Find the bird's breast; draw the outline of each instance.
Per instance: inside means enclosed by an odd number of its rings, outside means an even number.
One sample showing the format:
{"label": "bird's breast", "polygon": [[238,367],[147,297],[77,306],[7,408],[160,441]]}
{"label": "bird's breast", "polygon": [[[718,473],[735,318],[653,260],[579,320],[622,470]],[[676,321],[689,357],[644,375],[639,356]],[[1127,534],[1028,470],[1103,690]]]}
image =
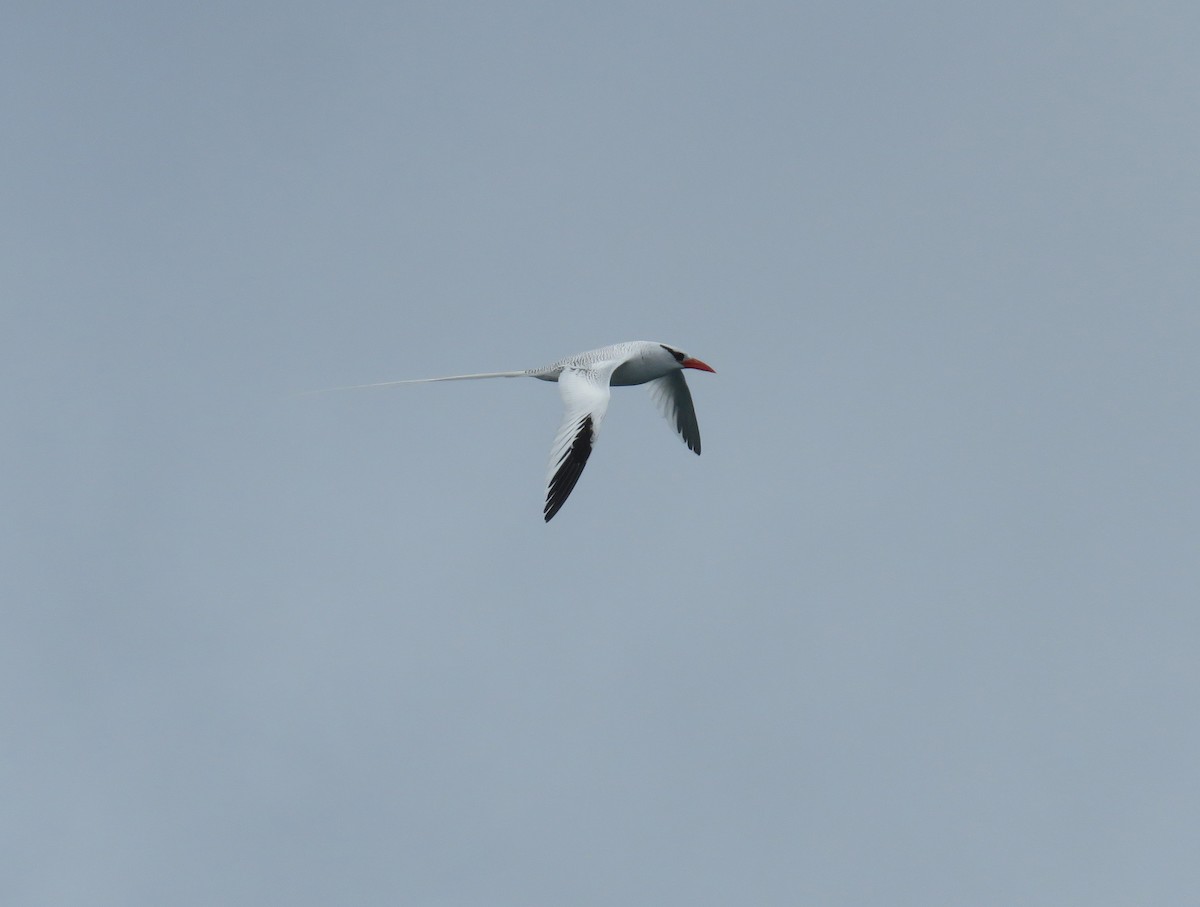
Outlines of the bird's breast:
{"label": "bird's breast", "polygon": [[660,363],[646,360],[639,355],[623,363],[614,370],[610,382],[612,386],[625,386],[642,384],[660,377],[665,373]]}

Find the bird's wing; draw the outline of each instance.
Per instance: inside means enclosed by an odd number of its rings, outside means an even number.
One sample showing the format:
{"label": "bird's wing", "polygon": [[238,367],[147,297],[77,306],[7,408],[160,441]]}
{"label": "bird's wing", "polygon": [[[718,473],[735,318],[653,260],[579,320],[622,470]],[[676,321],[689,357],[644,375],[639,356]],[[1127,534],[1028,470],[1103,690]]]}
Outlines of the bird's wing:
{"label": "bird's wing", "polygon": [[701,443],[698,423],[691,394],[682,371],[675,370],[662,377],[648,382],[651,395],[659,409],[680,435],[689,448],[699,455],[701,451]]}
{"label": "bird's wing", "polygon": [[565,406],[564,419],[553,444],[549,465],[544,518],[548,523],[563,505],[575,486],[591,453],[599,427],[609,403],[611,374],[622,360],[612,360],[605,362],[595,363],[589,367],[565,367],[558,377],[558,384]]}

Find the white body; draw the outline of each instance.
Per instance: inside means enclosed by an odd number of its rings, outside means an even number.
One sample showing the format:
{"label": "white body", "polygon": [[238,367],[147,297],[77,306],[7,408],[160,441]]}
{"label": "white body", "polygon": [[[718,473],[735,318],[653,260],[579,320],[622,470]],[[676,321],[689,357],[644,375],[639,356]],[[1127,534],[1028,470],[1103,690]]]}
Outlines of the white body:
{"label": "white body", "polygon": [[679,372],[682,367],[666,345],[650,341],[633,341],[616,344],[565,358],[543,368],[528,370],[525,374],[547,381],[557,381],[564,370],[583,370],[603,369],[610,363],[616,363],[608,383],[612,386],[631,386],[649,382],[672,372]]}

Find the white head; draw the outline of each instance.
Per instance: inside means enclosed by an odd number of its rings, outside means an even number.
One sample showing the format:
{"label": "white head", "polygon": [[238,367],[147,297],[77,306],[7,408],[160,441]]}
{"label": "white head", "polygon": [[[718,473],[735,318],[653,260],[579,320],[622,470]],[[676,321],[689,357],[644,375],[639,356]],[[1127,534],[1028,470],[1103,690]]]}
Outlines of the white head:
{"label": "white head", "polygon": [[714,369],[702,361],[688,355],[682,351],[668,345],[659,343],[659,346],[674,358],[680,369],[689,368],[715,373]]}

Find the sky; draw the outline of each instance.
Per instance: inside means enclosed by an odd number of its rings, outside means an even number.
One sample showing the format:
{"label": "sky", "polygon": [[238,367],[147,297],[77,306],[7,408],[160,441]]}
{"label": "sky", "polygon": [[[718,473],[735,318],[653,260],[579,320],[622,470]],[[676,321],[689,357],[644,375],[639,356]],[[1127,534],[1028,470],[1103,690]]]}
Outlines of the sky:
{"label": "sky", "polygon": [[[864,3],[15,3],[0,12],[2,407],[0,506],[0,901],[16,905],[899,905],[1180,904],[1200,889],[1199,389],[1200,299],[1200,11],[1177,2]],[[546,460],[562,411],[555,385],[525,380],[453,383],[304,396],[305,390],[394,379],[541,366],[568,354],[634,338],[668,342],[713,365],[717,374],[689,373],[705,453],[692,456],[639,388],[615,388],[594,457],[562,513],[542,522]]]}

